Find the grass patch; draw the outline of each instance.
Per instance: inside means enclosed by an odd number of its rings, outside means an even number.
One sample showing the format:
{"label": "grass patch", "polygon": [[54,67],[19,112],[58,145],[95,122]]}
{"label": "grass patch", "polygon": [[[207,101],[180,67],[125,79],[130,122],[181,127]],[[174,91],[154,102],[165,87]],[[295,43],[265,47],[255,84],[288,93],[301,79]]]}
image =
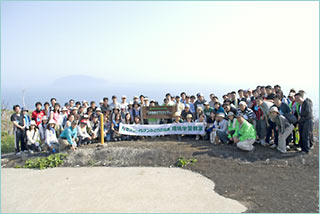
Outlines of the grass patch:
{"label": "grass patch", "polygon": [[182,167],[182,168],[187,166],[190,165],[191,165],[197,162],[197,159],[193,158],[189,159],[183,158],[185,157],[180,157],[176,163],[176,164],[178,167]]}
{"label": "grass patch", "polygon": [[13,135],[9,135],[8,132],[2,131],[1,134],[1,153],[8,153],[15,152],[15,148],[14,137]]}
{"label": "grass patch", "polygon": [[57,167],[61,165],[64,161],[66,158],[67,154],[59,153],[55,154],[52,154],[47,157],[38,158],[30,159],[26,161],[24,166],[18,165],[15,166],[15,168],[37,168],[41,170],[43,169]]}

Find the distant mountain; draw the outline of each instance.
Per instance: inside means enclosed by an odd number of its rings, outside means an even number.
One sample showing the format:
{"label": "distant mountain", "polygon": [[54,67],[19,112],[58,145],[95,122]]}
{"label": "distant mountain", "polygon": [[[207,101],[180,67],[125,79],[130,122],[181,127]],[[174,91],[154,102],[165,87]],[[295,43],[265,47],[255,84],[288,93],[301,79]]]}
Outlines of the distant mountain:
{"label": "distant mountain", "polygon": [[67,76],[54,80],[53,85],[55,87],[74,88],[90,88],[103,87],[107,86],[108,82],[104,79],[102,78],[98,78],[86,75],[69,75],[71,76]]}

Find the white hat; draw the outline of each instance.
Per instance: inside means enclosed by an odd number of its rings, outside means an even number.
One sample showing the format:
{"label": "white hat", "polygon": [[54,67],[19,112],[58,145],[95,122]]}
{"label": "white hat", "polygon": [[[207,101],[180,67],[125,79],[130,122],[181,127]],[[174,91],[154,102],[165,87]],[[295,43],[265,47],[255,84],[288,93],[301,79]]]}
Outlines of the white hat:
{"label": "white hat", "polygon": [[64,106],[61,111],[67,111],[68,109]]}
{"label": "white hat", "polygon": [[175,112],[174,115],[174,117],[180,117],[181,116],[180,112]]}
{"label": "white hat", "polygon": [[100,99],[99,103],[103,103],[105,101],[101,100]]}
{"label": "white hat", "polygon": [[83,99],[82,103],[86,103],[88,101],[84,100]]}
{"label": "white hat", "polygon": [[240,104],[238,105],[242,105],[247,106],[246,102],[242,101],[238,103]]}
{"label": "white hat", "polygon": [[271,112],[275,112],[279,113],[278,108],[275,106],[274,106],[270,108],[270,114]]}
{"label": "white hat", "polygon": [[230,111],[227,115],[229,117],[230,116],[234,116],[234,113]]}
{"label": "white hat", "polygon": [[209,102],[205,102],[204,105],[209,105]]}
{"label": "white hat", "polygon": [[48,123],[49,124],[56,124],[56,122],[52,119],[50,119]]}
{"label": "white hat", "polygon": [[126,95],[122,95],[121,99],[122,98],[127,98]]}
{"label": "white hat", "polygon": [[217,114],[216,117],[220,117],[224,118],[225,116],[225,114],[220,112],[220,113]]}
{"label": "white hat", "polygon": [[133,105],[133,101],[131,101],[130,100],[129,105]]}
{"label": "white hat", "polygon": [[184,106],[190,108],[190,106],[191,105],[187,104]]}
{"label": "white hat", "polygon": [[43,116],[42,119],[43,120],[48,120],[48,117],[47,116]]}
{"label": "white hat", "polygon": [[100,107],[98,107],[97,106],[96,111],[102,111]]}
{"label": "white hat", "polygon": [[90,117],[86,114],[82,117],[87,118],[88,118]]}
{"label": "white hat", "polygon": [[30,123],[30,127],[32,125],[36,126],[36,123],[33,119]]}
{"label": "white hat", "polygon": [[192,114],[188,114],[187,113],[186,118],[192,118],[193,117]]}

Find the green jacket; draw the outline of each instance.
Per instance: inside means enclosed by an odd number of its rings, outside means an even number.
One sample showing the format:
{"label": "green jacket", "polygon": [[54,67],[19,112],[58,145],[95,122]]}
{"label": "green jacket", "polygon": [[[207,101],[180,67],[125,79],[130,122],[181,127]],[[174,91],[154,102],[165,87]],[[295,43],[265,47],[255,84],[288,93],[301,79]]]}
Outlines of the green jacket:
{"label": "green jacket", "polygon": [[239,123],[237,119],[235,118],[231,121],[230,119],[228,122],[228,137],[229,139],[232,138],[232,133],[230,132],[235,131],[236,131],[237,128]]}
{"label": "green jacket", "polygon": [[253,125],[248,122],[249,121],[243,120],[245,121],[241,124],[238,123],[236,128],[234,136],[238,138],[239,138],[240,141],[244,141],[250,139],[256,139],[256,133],[254,128]]}

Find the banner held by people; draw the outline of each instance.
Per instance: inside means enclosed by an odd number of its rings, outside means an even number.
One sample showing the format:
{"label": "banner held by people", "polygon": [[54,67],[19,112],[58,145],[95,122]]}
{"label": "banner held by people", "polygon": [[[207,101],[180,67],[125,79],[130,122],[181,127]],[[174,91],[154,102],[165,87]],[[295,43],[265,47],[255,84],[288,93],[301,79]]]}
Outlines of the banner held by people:
{"label": "banner held by people", "polygon": [[125,124],[121,123],[120,126],[119,130],[120,134],[128,135],[141,136],[150,136],[171,135],[178,134],[191,135],[201,135],[205,134],[205,124],[203,123],[174,123],[170,124],[152,125],[137,125]]}

